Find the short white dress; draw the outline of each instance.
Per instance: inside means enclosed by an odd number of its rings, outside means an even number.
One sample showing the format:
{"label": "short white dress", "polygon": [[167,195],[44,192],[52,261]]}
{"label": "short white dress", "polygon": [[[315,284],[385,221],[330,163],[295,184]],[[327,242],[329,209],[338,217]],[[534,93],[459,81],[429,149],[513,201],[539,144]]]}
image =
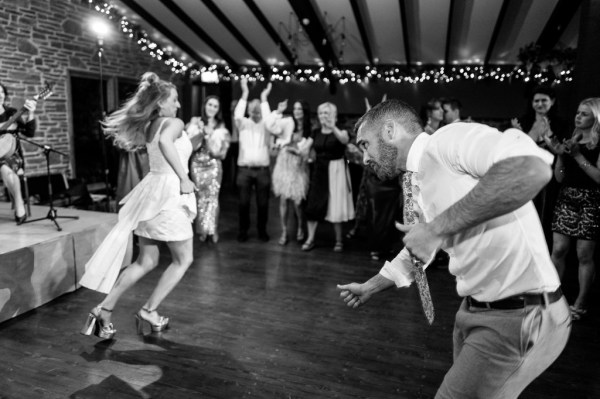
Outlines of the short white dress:
{"label": "short white dress", "polygon": [[[120,202],[122,206],[118,215],[118,222],[109,233],[86,265],[84,275],[80,281],[81,285],[94,290],[107,293],[111,290],[118,276],[126,251],[128,238],[132,231],[139,236],[161,241],[183,241],[193,237],[192,222],[196,215],[195,193],[180,194],[180,179],[167,161],[159,147],[159,137],[166,119],[161,123],[151,142],[147,144],[150,171],[138,185]],[[185,131],[174,143],[181,163],[188,174],[188,164],[192,151],[192,145]]]}

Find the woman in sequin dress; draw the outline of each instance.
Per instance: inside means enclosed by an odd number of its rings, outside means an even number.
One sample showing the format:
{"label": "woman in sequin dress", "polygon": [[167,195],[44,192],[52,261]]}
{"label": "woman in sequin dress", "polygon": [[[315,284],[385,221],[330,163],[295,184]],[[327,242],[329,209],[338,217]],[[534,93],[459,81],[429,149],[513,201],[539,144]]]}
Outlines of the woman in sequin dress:
{"label": "woman in sequin dress", "polygon": [[573,319],[577,320],[587,313],[588,302],[592,288],[595,272],[594,254],[597,242],[600,237],[600,98],[589,98],[580,103],[575,118],[575,129],[572,138],[560,144],[555,140],[553,150],[557,155],[554,174],[561,186],[554,212],[554,216],[552,224],[553,238],[552,259],[562,280],[567,264],[567,256],[571,247],[572,241],[576,240],[576,248],[579,265],[578,271],[579,283],[578,295],[571,309]]}
{"label": "woman in sequin dress", "polygon": [[219,194],[223,175],[222,161],[225,157],[230,143],[230,135],[223,122],[221,115],[221,105],[218,96],[208,96],[203,103],[201,117],[194,117],[187,126],[187,130],[193,142],[198,143],[194,148],[190,163],[190,172],[192,180],[199,189],[196,194],[197,200],[197,217],[195,221],[195,231],[201,241],[206,241],[210,235],[213,243],[218,242]]}
{"label": "woman in sequin dress", "polygon": [[304,101],[298,101],[294,103],[292,117],[282,117],[283,113],[287,107],[287,100],[280,102],[278,108],[265,118],[265,127],[277,137],[275,145],[279,149],[272,175],[272,187],[274,194],[280,198],[280,204],[279,208],[282,233],[278,243],[285,246],[289,239],[287,231],[288,209],[292,204],[297,220],[297,230],[296,239],[300,242],[304,240],[304,218],[302,206],[302,202],[306,197],[309,185],[308,166],[308,156],[312,142],[311,133],[310,112],[308,104]]}

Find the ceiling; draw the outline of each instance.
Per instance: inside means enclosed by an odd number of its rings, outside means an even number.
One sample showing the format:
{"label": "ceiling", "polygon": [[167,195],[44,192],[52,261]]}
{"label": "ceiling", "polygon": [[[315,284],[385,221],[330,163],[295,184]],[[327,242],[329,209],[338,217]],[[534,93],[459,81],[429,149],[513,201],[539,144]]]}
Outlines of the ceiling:
{"label": "ceiling", "polygon": [[[273,66],[326,66],[338,68],[347,66],[454,65],[517,65],[519,49],[534,41],[544,49],[577,47],[581,0],[115,0],[110,3],[123,15],[146,31],[153,40],[168,47],[183,61],[201,66],[227,65],[234,71],[246,67]],[[299,24],[302,32],[298,34]]]}

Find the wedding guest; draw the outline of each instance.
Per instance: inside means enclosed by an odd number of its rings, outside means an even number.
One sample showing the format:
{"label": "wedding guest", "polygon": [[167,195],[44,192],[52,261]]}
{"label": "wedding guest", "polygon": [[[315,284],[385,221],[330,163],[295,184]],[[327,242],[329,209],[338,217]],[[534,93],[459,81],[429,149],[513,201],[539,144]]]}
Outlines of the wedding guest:
{"label": "wedding guest", "polygon": [[198,189],[196,193],[197,201],[197,216],[195,222],[195,232],[203,243],[209,236],[214,244],[219,241],[218,227],[219,213],[220,209],[219,202],[219,196],[223,174],[222,161],[226,156],[230,141],[230,135],[221,118],[221,104],[218,96],[208,96],[203,103],[201,118],[193,117],[186,129],[194,146],[194,150],[190,163],[190,176]]}
{"label": "wedding guest", "polygon": [[[106,118],[103,123],[105,135],[113,137],[115,145],[126,150],[134,150],[145,145],[149,156],[150,171],[121,202],[118,221],[86,265],[80,284],[85,287],[108,294],[91,312],[81,332],[86,335],[94,334],[101,338],[110,339],[117,333],[111,321],[111,315],[120,297],[141,278],[158,265],[160,244],[165,243],[171,253],[171,262],[166,268],[150,296],[135,316],[138,333],[143,333],[143,324],[148,323],[152,331],[163,331],[169,324],[169,318],[160,315],[156,310],[166,297],[180,281],[193,260],[192,229],[191,223],[197,213],[194,192],[196,188],[188,176],[188,163],[192,150],[192,145],[185,131],[183,122],[175,117],[180,106],[176,87],[171,83],[160,79],[155,73],[148,72],[143,75],[135,93],[122,107]],[[128,238],[132,231],[139,237],[139,254],[135,262],[119,273],[126,249]]]}
{"label": "wedding guest", "polygon": [[442,106],[441,100],[437,98],[431,98],[424,107],[423,116],[424,127],[424,131],[429,134],[432,134],[443,125],[444,117],[444,110]]}
{"label": "wedding guest", "polygon": [[[254,99],[248,103],[249,90],[247,80],[244,76],[240,81],[242,93],[234,112],[234,119],[239,135],[239,148],[237,180],[239,199],[239,224],[238,241],[243,242],[248,241],[248,230],[250,226],[250,199],[253,189],[255,190],[257,207],[257,228],[259,241],[267,242],[270,238],[267,232],[268,211],[271,179],[269,170],[270,158],[269,152],[270,134],[265,127],[263,116],[269,115],[271,111],[267,100],[272,86],[270,82],[261,93],[260,100]],[[244,116],[246,108],[248,108],[249,118]]]}
{"label": "wedding guest", "polygon": [[310,113],[307,102],[301,101],[295,102],[292,117],[283,117],[283,113],[287,107],[287,100],[280,102],[278,108],[267,117],[265,122],[268,130],[278,136],[276,144],[279,149],[272,175],[272,185],[274,194],[280,198],[279,209],[282,234],[278,242],[281,245],[286,245],[289,239],[287,228],[289,202],[293,207],[297,222],[297,229],[296,238],[299,242],[304,240],[304,218],[302,206],[302,202],[306,197],[309,185],[308,166],[308,156],[312,141],[310,134]]}
{"label": "wedding guest", "polygon": [[[14,218],[17,225],[23,224],[27,218],[27,214],[21,190],[21,183],[18,175],[23,174],[24,160],[20,141],[16,141],[16,145],[12,154],[8,155],[0,160],[0,173],[4,185],[7,189],[14,203]],[[12,125],[6,127],[8,132],[17,132],[29,137],[33,137],[37,127],[37,120],[35,116],[36,104],[36,100],[26,99],[23,107],[25,111],[21,116],[16,119]],[[17,114],[18,110],[8,105],[8,98],[9,94],[5,85],[0,82],[0,126],[4,125],[13,115]]]}
{"label": "wedding guest", "polygon": [[554,142],[554,150],[558,155],[554,170],[555,177],[561,186],[554,213],[552,227],[553,235],[552,258],[561,279],[567,267],[567,256],[574,241],[577,250],[579,290],[571,309],[573,320],[578,320],[587,314],[595,273],[594,255],[597,242],[600,236],[600,98],[587,98],[580,103],[575,118],[575,129],[571,138],[563,143]]}
{"label": "wedding guest", "polygon": [[435,398],[517,398],[524,389],[557,359],[567,343],[571,322],[568,307],[560,289],[560,281],[550,258],[537,213],[530,200],[550,180],[552,156],[515,128],[503,133],[486,125],[475,123],[451,123],[432,135],[424,134],[418,115],[411,107],[399,100],[389,100],[374,107],[357,122],[359,144],[364,152],[364,162],[382,178],[397,177],[403,172],[407,225],[396,225],[404,234],[405,247],[394,260],[385,263],[380,272],[365,282],[339,285],[340,295],[349,307],[356,308],[366,304],[374,294],[393,286],[408,287],[415,280],[429,323],[433,322],[434,309],[423,274],[439,248],[445,248],[451,255],[449,270],[456,278],[457,292],[463,299],[454,324],[454,360],[436,394]]}
{"label": "wedding guest", "polygon": [[326,221],[333,223],[335,235],[335,243],[333,250],[337,252],[343,251],[342,223],[354,219],[354,206],[352,198],[352,188],[346,162],[344,158],[345,147],[349,140],[348,131],[337,128],[337,107],[329,101],[318,106],[318,116],[320,127],[312,132],[313,146],[316,154],[316,158],[311,175],[306,210],[306,215],[308,222],[308,237],[302,248],[305,252],[313,249],[315,245],[315,235],[319,222]]}

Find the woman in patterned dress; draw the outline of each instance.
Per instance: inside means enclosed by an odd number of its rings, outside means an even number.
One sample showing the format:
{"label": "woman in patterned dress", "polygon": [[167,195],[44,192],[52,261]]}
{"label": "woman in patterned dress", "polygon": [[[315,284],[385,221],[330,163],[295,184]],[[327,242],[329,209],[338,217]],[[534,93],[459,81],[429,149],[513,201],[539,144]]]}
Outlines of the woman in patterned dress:
{"label": "woman in patterned dress", "polygon": [[575,117],[575,130],[572,137],[561,144],[555,142],[553,150],[557,155],[554,173],[561,186],[555,209],[552,227],[553,237],[552,259],[562,280],[566,266],[566,260],[572,241],[576,239],[576,247],[579,264],[579,293],[571,309],[573,319],[577,320],[587,313],[588,301],[595,273],[594,253],[600,235],[600,98],[587,98],[580,103]]}

